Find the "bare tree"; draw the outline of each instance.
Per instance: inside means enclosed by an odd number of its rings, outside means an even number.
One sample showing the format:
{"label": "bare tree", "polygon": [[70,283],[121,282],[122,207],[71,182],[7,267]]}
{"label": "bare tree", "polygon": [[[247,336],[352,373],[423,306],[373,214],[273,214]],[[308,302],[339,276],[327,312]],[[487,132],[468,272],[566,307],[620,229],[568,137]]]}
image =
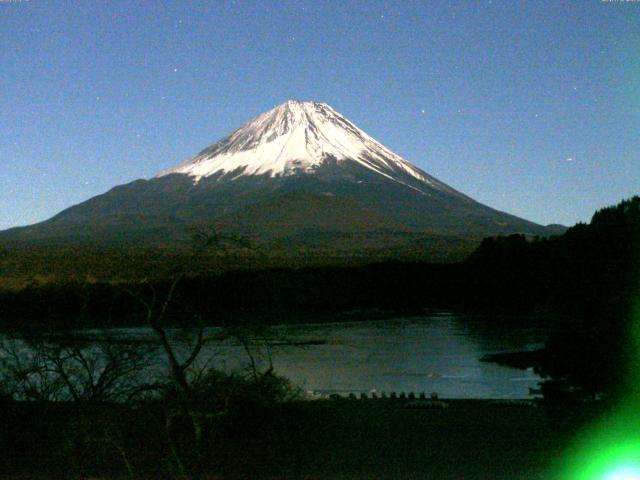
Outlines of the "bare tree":
{"label": "bare tree", "polygon": [[176,347],[168,335],[165,322],[169,308],[174,301],[178,287],[194,266],[201,254],[212,247],[224,252],[231,247],[250,249],[250,244],[245,238],[235,235],[224,234],[213,228],[209,229],[199,228],[193,234],[194,246],[190,258],[174,276],[165,294],[161,296],[153,284],[144,281],[141,289],[150,289],[150,298],[146,299],[141,290],[137,291],[127,290],[130,295],[144,307],[146,321],[158,339],[167,362],[170,380],[177,408],[166,409],[166,428],[171,449],[176,463],[182,474],[186,474],[186,468],[171,433],[175,421],[179,418],[189,418],[193,432],[193,449],[196,459],[196,465],[200,464],[203,452],[203,439],[208,413],[199,407],[193,387],[199,383],[192,380],[202,380],[207,369],[202,367],[191,379],[189,374],[193,372],[194,366],[208,339],[205,335],[204,327],[201,321],[194,339],[186,355],[180,356]]}
{"label": "bare tree", "polygon": [[153,385],[142,373],[148,366],[153,351],[148,347],[117,342],[105,337],[98,343],[89,343],[66,336],[62,338],[50,338],[39,336],[31,339],[5,339],[0,344],[0,369],[7,393],[19,400],[93,402],[129,401],[150,390]]}
{"label": "bare tree", "polygon": [[122,343],[106,337],[91,342],[75,339],[68,334],[54,338],[40,336],[28,339],[20,338],[5,339],[0,344],[0,381],[9,396],[18,401],[60,402],[72,402],[74,407],[74,419],[66,426],[65,435],[68,458],[76,468],[80,468],[86,456],[81,453],[90,448],[94,453],[100,451],[107,457],[113,454],[120,459],[130,478],[135,478],[129,458],[124,430],[127,416],[109,415],[105,418],[96,417],[95,405],[109,403],[108,412],[117,407],[115,403],[130,405],[133,400],[142,398],[150,393],[157,395],[158,386],[151,374],[145,375],[153,353],[158,348],[146,345]]}

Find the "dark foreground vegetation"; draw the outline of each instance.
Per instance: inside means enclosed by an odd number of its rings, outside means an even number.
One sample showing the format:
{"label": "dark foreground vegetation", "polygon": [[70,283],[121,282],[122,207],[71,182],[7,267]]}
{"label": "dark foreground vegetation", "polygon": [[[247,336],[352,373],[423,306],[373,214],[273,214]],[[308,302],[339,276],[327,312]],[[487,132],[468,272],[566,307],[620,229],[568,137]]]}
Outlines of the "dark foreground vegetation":
{"label": "dark foreground vegetation", "polygon": [[[638,371],[639,362],[632,332],[640,269],[640,196],[597,212],[589,225],[580,224],[552,239],[532,239],[517,235],[485,240],[464,263],[438,264],[390,262],[366,266],[335,268],[273,269],[192,276],[177,273],[165,279],[125,283],[103,282],[34,286],[0,293],[4,331],[22,334],[32,352],[28,356],[13,343],[3,346],[0,385],[2,393],[0,467],[15,474],[110,478],[460,478],[525,479],[548,478],[546,469],[561,452],[566,433],[594,413],[638,389],[628,374]],[[548,342],[540,351],[493,357],[494,361],[535,368],[545,379],[541,407],[509,407],[482,402],[448,401],[448,408],[408,409],[401,400],[300,401],[294,388],[269,370],[257,370],[246,335],[256,324],[370,318],[373,311],[381,315],[423,311],[424,307],[538,314],[548,328]],[[147,363],[144,346],[107,343],[96,347],[64,336],[61,343],[32,333],[69,328],[144,325],[152,327],[166,360],[165,379],[151,381],[141,373]],[[167,325],[198,326],[219,324],[246,345],[247,372],[231,375],[202,367],[203,328],[194,330],[189,350],[181,356],[166,334]],[[499,315],[495,321],[514,322],[517,316]]]}
{"label": "dark foreground vegetation", "polygon": [[[260,370],[253,361],[252,344],[246,343],[247,369],[231,374],[209,368],[200,351],[206,339],[198,334],[192,338],[192,349],[182,353],[156,324],[157,316],[152,322],[167,361],[166,371],[158,376],[144,374],[151,358],[158,350],[144,345],[115,343],[82,343],[70,337],[54,341],[36,336],[26,340],[31,353],[11,342],[3,344],[0,411],[0,469],[9,478],[164,478],[171,479],[214,478],[352,478],[526,479],[547,478],[554,459],[559,457],[576,420],[593,414],[593,404],[583,404],[573,410],[569,419],[543,403],[474,401],[403,398],[360,398],[305,401],[300,392],[268,368]],[[234,335],[241,341],[247,341],[238,331]]]}
{"label": "dark foreground vegetation", "polygon": [[[190,473],[201,478],[274,478],[412,479],[525,480],[548,479],[554,463],[561,457],[567,436],[551,423],[543,408],[493,403],[486,401],[447,401],[447,408],[406,408],[410,401],[396,400],[344,400],[266,404],[255,399],[230,404],[228,413],[208,422],[203,437],[207,454],[198,464],[188,426],[176,420],[171,431],[173,448],[165,430],[164,407],[157,403],[132,406],[95,405],[83,409],[67,404],[18,404],[3,409],[4,442],[0,459],[7,472],[26,475],[39,474],[47,478],[180,478],[180,469],[198,468]],[[175,461],[180,457],[182,466]]]}

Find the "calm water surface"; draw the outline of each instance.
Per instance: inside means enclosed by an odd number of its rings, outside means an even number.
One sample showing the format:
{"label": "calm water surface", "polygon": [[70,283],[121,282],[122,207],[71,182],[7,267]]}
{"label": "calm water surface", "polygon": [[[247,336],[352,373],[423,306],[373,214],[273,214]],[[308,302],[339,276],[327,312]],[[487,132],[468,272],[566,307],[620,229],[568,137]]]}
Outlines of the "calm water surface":
{"label": "calm water surface", "polygon": [[[536,388],[540,379],[532,370],[521,370],[480,362],[479,358],[488,353],[533,349],[542,346],[545,339],[541,329],[527,326],[505,328],[496,326],[482,318],[442,314],[430,316],[359,322],[312,324],[270,327],[263,332],[258,346],[252,346],[251,351],[262,366],[269,365],[270,358],[276,372],[286,377],[306,391],[321,395],[333,393],[389,392],[437,392],[442,398],[499,398],[504,399],[529,397],[529,388]],[[202,352],[201,359],[221,368],[236,370],[246,367],[248,355],[236,341],[213,341]],[[149,329],[108,330],[110,335],[133,337],[153,337]],[[184,331],[173,330],[169,333],[176,341],[187,336]],[[218,332],[212,327],[206,333],[213,336]]]}

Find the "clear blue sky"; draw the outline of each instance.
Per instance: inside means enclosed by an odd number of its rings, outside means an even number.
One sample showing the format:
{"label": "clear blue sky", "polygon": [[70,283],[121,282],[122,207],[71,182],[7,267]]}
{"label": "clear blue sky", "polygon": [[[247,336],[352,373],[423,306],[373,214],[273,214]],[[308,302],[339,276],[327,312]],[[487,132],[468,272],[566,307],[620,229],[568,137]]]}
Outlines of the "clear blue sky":
{"label": "clear blue sky", "polygon": [[594,210],[640,192],[640,2],[591,0],[409,1],[167,1],[163,2],[0,0],[0,228],[37,222],[118,184],[153,175],[184,160],[258,114],[289,98],[325,101],[391,149],[443,181],[486,204],[538,222],[571,224],[589,219]]}

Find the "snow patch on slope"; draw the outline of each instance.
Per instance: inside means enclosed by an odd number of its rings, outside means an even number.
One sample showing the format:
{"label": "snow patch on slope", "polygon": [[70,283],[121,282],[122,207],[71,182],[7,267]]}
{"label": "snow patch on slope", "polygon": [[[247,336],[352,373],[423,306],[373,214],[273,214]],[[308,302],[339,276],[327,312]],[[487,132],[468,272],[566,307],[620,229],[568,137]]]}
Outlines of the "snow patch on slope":
{"label": "snow patch on slope", "polygon": [[276,177],[313,172],[329,159],[334,159],[338,162],[353,161],[389,179],[424,193],[420,188],[409,185],[398,176],[403,173],[436,189],[459,193],[420,170],[382,145],[324,103],[289,100],[275,108],[260,115],[231,134],[175,168],[162,172],[159,176],[178,173],[192,176],[196,182],[205,177],[216,175],[221,179],[232,179],[249,175],[265,175]]}

